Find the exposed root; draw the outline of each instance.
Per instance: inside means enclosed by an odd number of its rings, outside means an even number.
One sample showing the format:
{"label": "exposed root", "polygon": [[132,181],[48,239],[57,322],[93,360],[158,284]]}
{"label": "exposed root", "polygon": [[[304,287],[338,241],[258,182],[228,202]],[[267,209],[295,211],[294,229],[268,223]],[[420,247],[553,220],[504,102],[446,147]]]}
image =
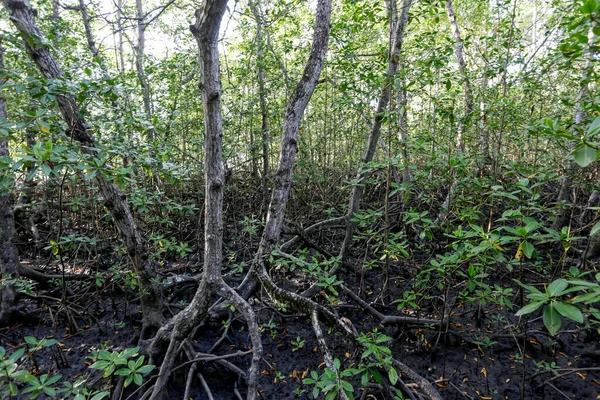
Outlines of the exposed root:
{"label": "exposed root", "polygon": [[[329,324],[330,326],[338,329],[360,344],[357,340],[359,335],[348,320],[343,320],[335,315],[325,307],[309,299],[297,294],[285,290],[279,287],[272,281],[265,268],[264,262],[261,262],[254,267],[261,269],[257,272],[257,276],[262,286],[273,300],[295,310],[302,310],[317,314],[319,318]],[[441,396],[432,384],[409,367],[397,360],[392,359],[393,366],[402,373],[418,384],[419,388],[432,400],[442,400]]]}
{"label": "exposed root", "polygon": [[[158,332],[151,346],[152,353],[160,353],[160,348],[168,339],[169,343],[150,399],[163,399],[169,378],[174,369],[173,366],[176,358],[184,344],[185,340],[198,322],[207,316],[210,300],[213,294],[217,294],[239,311],[246,321],[252,345],[252,360],[251,365],[245,378],[248,386],[247,399],[255,399],[259,373],[259,363],[262,356],[262,344],[255,315],[251,305],[221,279],[214,282],[203,280],[191,303]],[[209,357],[215,359],[217,355]]]}
{"label": "exposed root", "polygon": [[[340,217],[321,221],[310,226],[303,231],[303,235],[305,235],[320,231],[326,229],[336,227],[344,228],[347,220],[347,216]],[[285,251],[297,243],[302,239],[302,235],[298,234],[298,235],[289,240],[281,245],[280,250]]]}

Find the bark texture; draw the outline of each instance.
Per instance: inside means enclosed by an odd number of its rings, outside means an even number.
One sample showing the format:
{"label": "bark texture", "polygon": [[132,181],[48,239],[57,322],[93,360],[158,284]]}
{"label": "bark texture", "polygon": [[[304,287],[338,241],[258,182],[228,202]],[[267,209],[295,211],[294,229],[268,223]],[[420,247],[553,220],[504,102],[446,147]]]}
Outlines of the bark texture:
{"label": "bark texture", "polygon": [[251,400],[256,398],[259,372],[259,363],[262,357],[262,344],[255,315],[250,305],[235,291],[224,282],[221,272],[221,267],[223,240],[223,226],[222,213],[225,176],[222,155],[222,141],[223,135],[221,105],[221,85],[218,52],[218,35],[221,21],[226,8],[227,0],[208,0],[196,12],[196,23],[190,27],[198,43],[201,74],[200,84],[202,95],[205,135],[205,155],[204,159],[205,185],[204,267],[202,280],[190,305],[174,317],[170,323],[159,331],[153,345],[155,349],[160,346],[168,334],[169,345],[159,372],[159,376],[149,399],[164,399],[166,395],[166,387],[173,365],[182,343],[197,323],[206,317],[211,299],[214,295],[218,295],[236,308],[242,315],[247,323],[253,351],[252,362],[247,375],[247,399]]}
{"label": "bark texture", "polygon": [[[454,10],[452,0],[446,0],[446,7],[447,14],[451,27],[452,35],[454,39],[454,49],[461,76],[463,81],[464,93],[464,115],[460,118],[457,130],[456,141],[456,149],[460,156],[464,155],[465,149],[464,138],[469,119],[473,111],[473,99],[471,87],[467,72],[466,64],[464,58],[464,48]],[[446,218],[449,208],[450,210],[451,200],[458,186],[458,179],[455,178],[449,189],[440,211],[435,221],[436,224],[443,222]]]}
{"label": "bark texture", "polygon": [[[15,223],[13,210],[14,202],[12,195],[8,190],[13,186],[9,176],[4,182],[0,181],[0,279],[3,280],[6,278],[11,279],[19,278],[18,269],[19,265],[18,252],[14,242],[15,232]],[[12,284],[2,282],[0,289],[0,327],[7,326],[16,309],[14,288]],[[0,157],[9,157],[8,138],[0,135]],[[0,95],[0,121],[5,121],[7,117],[6,99]],[[4,61],[3,63],[4,49],[0,41],[0,71],[4,72]]]}
{"label": "bark texture", "polygon": [[286,106],[281,147],[278,168],[272,193],[264,231],[258,252],[258,258],[269,254],[278,244],[283,224],[285,208],[292,182],[293,167],[297,150],[297,143],[300,123],[308,102],[314,91],[323,66],[327,50],[330,28],[330,21],[332,0],[319,0],[317,6],[315,27],[311,51],[302,75],[295,88]]}
{"label": "bark texture", "polygon": [[258,66],[257,75],[259,91],[259,100],[261,116],[262,148],[263,167],[262,176],[263,200],[263,209],[265,214],[268,207],[269,200],[268,195],[269,150],[269,135],[268,112],[266,99],[264,57],[264,51],[265,43],[263,30],[264,21],[258,4],[254,2],[250,2],[249,6],[256,22],[257,66]]}
{"label": "bark texture", "polygon": [[[144,21],[143,0],[136,0],[137,29],[138,35],[138,42],[135,51],[135,63],[142,92],[144,110],[149,121],[152,121],[152,105],[149,84],[145,72],[145,32],[146,26]],[[156,135],[153,127],[147,133],[147,139],[150,143]]]}
{"label": "bark texture", "polygon": [[[143,294],[141,299],[144,312],[144,328],[160,327],[163,323],[161,295],[151,281],[155,274],[153,265],[149,259],[146,247],[126,200],[126,195],[99,172],[96,179],[105,203],[121,233],[136,273],[140,276]],[[43,76],[50,79],[65,79],[64,75],[45,42],[42,34],[36,24],[33,11],[24,0],[2,0],[4,7],[8,10],[10,18],[23,40],[27,52]],[[89,131],[86,121],[82,116],[79,107],[73,98],[68,94],[57,95],[57,104],[62,116],[68,127],[70,136],[80,144],[82,152],[95,157],[98,153],[95,138]]]}

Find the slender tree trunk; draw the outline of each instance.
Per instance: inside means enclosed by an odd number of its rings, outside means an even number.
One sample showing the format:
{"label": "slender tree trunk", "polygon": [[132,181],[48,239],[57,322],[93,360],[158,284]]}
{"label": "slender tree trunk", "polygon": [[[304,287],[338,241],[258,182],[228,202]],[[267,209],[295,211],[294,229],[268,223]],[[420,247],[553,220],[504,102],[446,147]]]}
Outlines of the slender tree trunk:
{"label": "slender tree trunk", "polygon": [[[411,182],[410,167],[409,169],[410,162],[407,144],[408,138],[406,110],[407,104],[407,92],[403,78],[398,78],[398,87],[395,104],[389,108],[395,109],[398,116],[398,138],[400,142],[403,164],[402,179],[400,179],[398,171],[395,165],[392,165],[392,172],[397,184]],[[387,0],[386,5],[389,22],[388,23],[388,36],[389,44],[393,42],[398,23],[398,17],[397,0]],[[389,148],[384,145],[383,148]],[[391,157],[390,153],[387,157]],[[392,50],[390,45],[390,51]]]}
{"label": "slender tree trunk", "polygon": [[268,278],[265,274],[265,259],[279,244],[287,201],[292,182],[293,167],[297,151],[297,144],[300,124],[305,110],[315,88],[322,69],[327,51],[330,27],[332,0],[319,0],[317,5],[315,27],[310,55],[306,64],[302,75],[290,97],[286,106],[283,125],[283,134],[280,149],[279,162],[273,185],[269,207],[262,237],[250,271],[240,285],[240,291],[243,297],[247,298],[255,291],[261,278]]}
{"label": "slender tree trunk", "polygon": [[[10,279],[15,279],[19,277],[18,269],[19,265],[18,251],[14,242],[15,232],[16,234],[13,210],[13,197],[10,192],[14,182],[10,178],[6,180],[7,187],[0,186],[0,280],[2,283],[0,286],[0,328],[8,325],[16,309],[15,291],[13,285],[3,281],[5,278]],[[8,138],[0,134],[0,157],[9,157]],[[0,95],[0,121],[5,121],[7,117],[6,99]],[[4,72],[4,49],[0,40],[0,71]]]}
{"label": "slender tree trunk", "polygon": [[[460,156],[464,155],[465,149],[465,142],[466,128],[473,109],[472,91],[466,68],[466,64],[464,58],[464,48],[454,10],[452,0],[446,0],[446,7],[447,15],[450,22],[452,34],[455,42],[454,47],[455,54],[463,82],[464,92],[464,114],[459,120],[456,139],[456,149]],[[444,221],[450,208],[451,200],[458,186],[458,179],[456,176],[450,187],[440,212],[435,221],[436,224]]]}
{"label": "slender tree trunk", "polygon": [[[473,110],[473,99],[472,90],[469,79],[465,60],[464,59],[464,47],[453,6],[452,0],[446,0],[446,7],[447,15],[451,25],[451,29],[455,44],[454,45],[454,50],[462,80],[463,80],[464,96],[464,105],[465,109],[464,116],[464,121],[461,123],[463,132],[458,132],[463,134],[468,121],[467,121]],[[464,151],[464,145],[457,143],[457,146]]]}
{"label": "slender tree trunk", "polygon": [[[486,99],[485,95],[488,89],[488,77],[487,68],[489,67],[487,61],[484,60],[485,66],[482,74],[481,93],[479,103],[479,147],[480,155],[483,161],[483,166],[489,163],[490,159],[489,150],[489,131],[487,125]],[[487,41],[486,43],[486,50],[487,48]]]}
{"label": "slender tree trunk", "polygon": [[388,109],[395,75],[398,69],[400,58],[400,52],[403,44],[405,28],[407,24],[412,0],[405,0],[403,4],[398,22],[391,47],[386,74],[382,87],[373,124],[372,123],[371,130],[366,149],[361,160],[361,168],[357,173],[356,178],[357,184],[353,185],[349,203],[348,212],[346,216],[347,224],[344,241],[340,251],[340,257],[342,261],[346,260],[347,253],[352,241],[356,225],[352,220],[354,214],[360,210],[360,202],[364,191],[363,184],[362,168],[372,161],[376,150],[377,143],[381,134],[381,129],[385,114]]}
{"label": "slender tree trunk", "polygon": [[[144,327],[142,334],[146,333],[146,328],[159,327],[163,321],[161,296],[158,290],[152,282],[155,275],[153,263],[149,260],[147,251],[143,240],[126,200],[126,195],[105,177],[102,173],[97,173],[96,179],[106,205],[121,233],[136,273],[139,274],[143,293],[141,297],[144,319]],[[10,18],[22,37],[27,52],[36,65],[43,76],[50,79],[63,78],[64,74],[56,62],[47,45],[44,45],[44,39],[35,22],[33,11],[24,0],[2,0],[3,4],[10,14]],[[83,152],[93,157],[97,155],[98,151],[95,139],[89,131],[86,121],[82,116],[78,105],[69,94],[57,95],[57,103],[64,120],[69,128],[70,136],[79,143]]]}
{"label": "slender tree trunk", "polygon": [[404,183],[409,183],[412,179],[410,169],[410,157],[408,149],[408,133],[407,116],[408,94],[406,88],[402,81],[402,86],[398,93],[398,104],[400,108],[399,113],[399,138],[401,147],[401,151],[403,163],[402,175]]}
{"label": "slender tree trunk", "polygon": [[259,92],[259,98],[261,117],[262,147],[262,156],[263,162],[262,179],[263,199],[262,204],[263,216],[266,216],[269,201],[268,190],[269,154],[269,136],[268,111],[266,99],[265,78],[265,67],[264,53],[265,43],[263,31],[264,27],[264,21],[258,4],[253,1],[249,4],[257,26],[256,36],[257,54],[257,73]]}
{"label": "slender tree trunk", "polygon": [[[144,21],[143,0],[136,0],[137,29],[138,35],[138,42],[135,51],[135,63],[142,92],[144,110],[149,122],[152,122],[153,118],[152,119],[153,113],[149,85],[145,71],[145,32],[146,26]],[[154,127],[147,131],[147,141],[151,143],[156,135]]]}
{"label": "slender tree trunk", "polygon": [[121,13],[123,6],[123,0],[118,0],[117,5],[117,18],[118,40],[118,52],[119,54],[117,63],[118,63],[120,72],[124,74],[125,68],[124,60],[123,37],[123,28],[121,20]]}
{"label": "slender tree trunk", "polygon": [[204,161],[205,183],[204,267],[202,280],[190,304],[181,312],[175,316],[169,324],[158,332],[157,339],[162,340],[161,336],[168,333],[170,342],[150,399],[156,400],[165,398],[165,391],[172,367],[182,342],[197,323],[206,316],[211,298],[217,293],[242,313],[248,325],[253,349],[253,358],[247,377],[248,388],[247,399],[252,400],[256,397],[259,372],[259,363],[262,357],[262,345],[255,315],[250,305],[222,280],[221,268],[223,239],[223,227],[222,212],[225,177],[222,153],[222,139],[223,135],[221,105],[221,82],[219,69],[218,42],[219,27],[226,8],[227,0],[207,0],[196,12],[196,23],[190,27],[197,41],[199,50],[199,62],[202,76],[201,81],[205,134],[205,156]]}
{"label": "slender tree trunk", "polygon": [[277,246],[280,236],[287,200],[291,186],[293,169],[297,148],[297,143],[300,124],[308,102],[313,93],[324,62],[329,38],[331,7],[332,0],[318,0],[316,22],[311,52],[303,73],[287,104],[284,119],[283,134],[279,159],[279,163],[270,203],[264,232],[261,240],[259,252],[260,256],[267,255]]}
{"label": "slender tree trunk", "polygon": [[87,7],[84,0],[79,0],[79,10],[82,14],[82,18],[86,35],[86,38],[90,52],[94,58],[98,56],[99,52],[92,33],[90,22],[90,18],[87,9]]}

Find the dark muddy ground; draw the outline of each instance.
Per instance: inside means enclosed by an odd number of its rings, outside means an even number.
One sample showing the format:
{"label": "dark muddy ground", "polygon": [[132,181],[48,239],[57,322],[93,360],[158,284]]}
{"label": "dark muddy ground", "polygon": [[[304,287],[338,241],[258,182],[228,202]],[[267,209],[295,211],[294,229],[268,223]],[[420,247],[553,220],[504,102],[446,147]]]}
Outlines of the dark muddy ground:
{"label": "dark muddy ground", "polygon": [[[341,294],[341,302],[333,308],[341,315],[349,318],[359,332],[369,332],[376,328],[394,339],[388,344],[394,356],[437,385],[444,399],[600,399],[600,337],[595,329],[582,329],[573,323],[565,325],[554,338],[543,329],[539,311],[529,318],[527,336],[523,335],[513,310],[489,304],[479,310],[473,305],[461,299],[456,300],[452,309],[450,324],[441,331],[424,326],[418,329],[399,326],[378,326],[374,319]],[[92,381],[100,377],[100,372],[89,369],[91,352],[98,349],[117,350],[135,346],[139,333],[139,314],[136,299],[123,293],[115,294],[110,299],[105,292],[93,289],[84,296],[75,297],[62,303],[68,306],[68,314],[51,300],[40,297],[20,301],[20,310],[32,314],[30,319],[0,331],[0,345],[10,350],[24,345],[24,336],[56,338],[59,344],[31,354],[24,366],[35,372],[58,374],[71,381],[84,374]],[[261,365],[260,392],[261,399],[311,399],[312,387],[301,383],[311,370],[322,371],[324,366],[309,319],[303,315],[285,315],[266,301],[255,300],[254,305],[260,319],[265,356]],[[215,399],[235,399],[234,388],[243,394],[245,389],[237,375],[217,365],[207,363],[198,366]],[[235,320],[228,324],[226,337],[212,353],[221,355],[249,349],[249,341],[243,321]],[[362,294],[382,313],[400,315],[395,305],[385,306],[380,304],[387,297],[380,294],[381,279],[380,270],[368,271],[364,279]],[[360,351],[343,337],[332,332],[326,334],[328,344],[342,364],[342,369],[354,366],[360,361]],[[217,321],[198,330],[194,337],[194,348],[205,353],[223,336],[225,321]],[[409,283],[401,266],[392,265],[390,299],[398,298]],[[173,372],[169,398],[183,398],[188,367]],[[375,386],[363,390],[357,378],[354,382],[356,399],[380,399],[391,398]],[[441,297],[420,302],[422,318],[440,315]],[[191,392],[194,399],[209,398],[196,378]],[[249,366],[250,356],[228,359],[243,370]],[[357,289],[360,283],[354,274],[346,274],[343,278],[348,286]],[[122,398],[138,398],[131,385]],[[181,294],[177,301],[185,300],[192,295],[194,287]],[[61,297],[60,291],[48,296]],[[291,282],[293,274],[284,277]],[[100,387],[108,382],[99,380]],[[187,272],[198,272],[190,267]],[[186,269],[178,267],[177,273]]]}

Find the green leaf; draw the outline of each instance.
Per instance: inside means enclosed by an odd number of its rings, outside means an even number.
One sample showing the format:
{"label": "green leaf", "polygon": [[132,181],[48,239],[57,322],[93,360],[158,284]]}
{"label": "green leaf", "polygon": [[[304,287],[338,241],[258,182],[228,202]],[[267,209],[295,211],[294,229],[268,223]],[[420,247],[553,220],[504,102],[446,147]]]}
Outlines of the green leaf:
{"label": "green leaf", "polygon": [[544,308],[543,319],[544,324],[547,329],[552,336],[554,336],[560,328],[561,324],[561,317],[559,313],[555,309],[552,303]]}
{"label": "green leaf", "polygon": [[103,360],[99,360],[90,366],[89,368],[95,369],[99,369],[104,370],[110,363],[110,362]]}
{"label": "green leaf", "polygon": [[60,375],[56,375],[49,379],[44,383],[47,385],[51,385],[55,383],[61,379],[63,377]]}
{"label": "green leaf", "polygon": [[591,14],[597,9],[598,5],[597,1],[595,0],[586,0],[584,4],[580,9],[582,13],[587,14]]}
{"label": "green leaf", "polygon": [[583,144],[578,146],[573,150],[572,154],[574,158],[574,161],[582,167],[586,167],[598,159],[597,151],[593,148],[585,144]]}
{"label": "green leaf", "polygon": [[102,391],[104,392],[100,392],[94,395],[90,400],[101,400],[106,397],[110,395],[111,394],[107,391]]}
{"label": "green leaf", "polygon": [[572,301],[573,304],[583,302],[587,304],[598,302],[600,301],[600,292],[598,291],[593,291],[595,292],[591,292],[580,295],[575,297]]}
{"label": "green leaf", "polygon": [[524,241],[522,244],[522,249],[525,256],[530,259],[534,256],[535,250],[534,246],[529,242],[528,241]]}
{"label": "green leaf", "polygon": [[344,392],[349,393],[353,392],[354,390],[352,386],[349,382],[341,380],[340,383]]}
{"label": "green leaf", "polygon": [[134,374],[133,376],[133,380],[135,384],[139,386],[142,385],[143,381],[142,375],[138,374]]}
{"label": "green leaf", "polygon": [[545,304],[545,302],[533,302],[523,307],[523,308],[517,311],[516,316],[520,316],[531,313],[535,311]]}
{"label": "green leaf", "polygon": [[29,372],[26,370],[21,370],[12,374],[12,379],[14,379],[21,382],[26,382],[30,377]]}
{"label": "green leaf", "polygon": [[579,308],[571,304],[560,302],[556,302],[552,305],[554,305],[555,310],[563,316],[579,323],[583,323],[584,321],[583,316]]}
{"label": "green leaf", "polygon": [[128,387],[131,383],[135,374],[131,374],[133,375],[129,375],[126,379],[124,383],[124,387]]}
{"label": "green leaf", "polygon": [[150,372],[156,367],[153,365],[147,365],[140,367],[137,371],[142,374],[145,374]]}
{"label": "green leaf", "polygon": [[318,386],[316,384],[313,389],[313,393],[312,391],[313,396],[315,399],[319,397],[318,396],[320,392],[320,390]]}
{"label": "green leaf", "polygon": [[548,286],[547,291],[550,296],[557,296],[565,289],[566,289],[569,284],[567,280],[561,278],[554,281]]}
{"label": "green leaf", "polygon": [[9,358],[12,362],[15,362],[19,360],[23,355],[25,351],[25,349],[24,348],[20,348],[12,354]]}
{"label": "green leaf", "polygon": [[597,234],[600,230],[600,222],[597,222],[592,228],[589,236],[593,236]]}
{"label": "green leaf", "polygon": [[600,132],[600,117],[597,117],[588,127],[587,131],[587,135],[589,136],[593,136],[599,132]]}
{"label": "green leaf", "polygon": [[122,376],[128,376],[131,372],[131,370],[127,368],[121,368],[115,372],[115,375]]}
{"label": "green leaf", "polygon": [[108,377],[109,376],[114,372],[116,367],[115,366],[114,364],[110,364],[106,369],[104,375],[104,377]]}
{"label": "green leaf", "polygon": [[527,285],[520,282],[519,280],[515,279],[514,281],[520,286],[526,289],[530,292],[533,293],[542,294],[542,292],[533,286]]}
{"label": "green leaf", "polygon": [[390,341],[392,340],[392,338],[384,334],[382,334],[377,337],[376,342],[378,344]]}
{"label": "green leaf", "polygon": [[396,385],[396,384],[398,380],[398,375],[397,371],[393,368],[390,368],[388,371],[388,377],[392,386]]}
{"label": "green leaf", "polygon": [[38,341],[35,337],[31,336],[27,336],[25,337],[24,338],[25,342],[31,345],[37,346],[38,345]]}

